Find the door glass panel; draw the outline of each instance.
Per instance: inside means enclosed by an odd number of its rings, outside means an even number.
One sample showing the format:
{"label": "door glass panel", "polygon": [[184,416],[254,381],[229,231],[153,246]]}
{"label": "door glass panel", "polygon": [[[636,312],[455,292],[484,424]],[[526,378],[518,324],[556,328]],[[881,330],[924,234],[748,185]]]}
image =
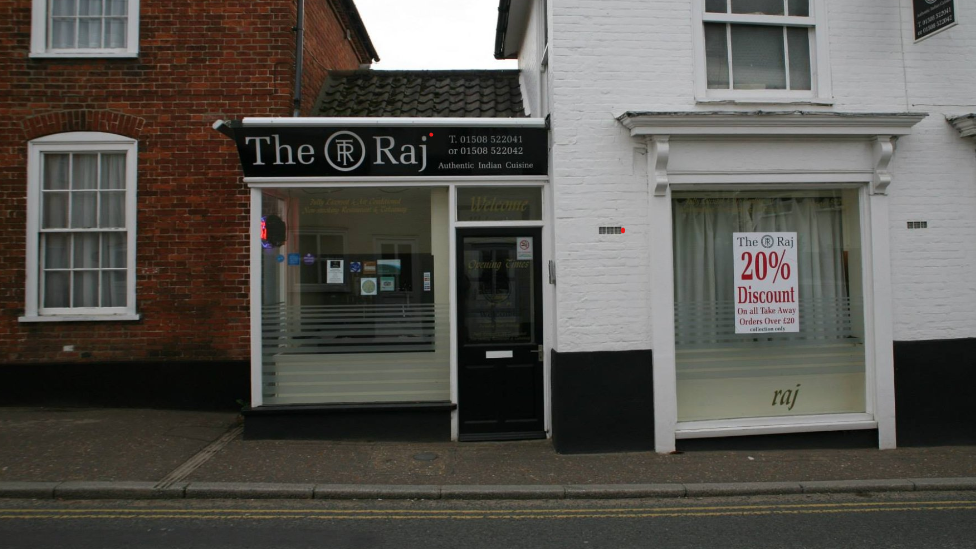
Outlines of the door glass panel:
{"label": "door glass panel", "polygon": [[465,316],[461,320],[462,344],[484,344],[505,342],[530,344],[537,343],[535,335],[535,298],[534,294],[535,264],[533,260],[533,238],[528,236],[500,236],[496,237],[466,237],[463,243],[463,272],[459,280],[462,303],[460,309]]}

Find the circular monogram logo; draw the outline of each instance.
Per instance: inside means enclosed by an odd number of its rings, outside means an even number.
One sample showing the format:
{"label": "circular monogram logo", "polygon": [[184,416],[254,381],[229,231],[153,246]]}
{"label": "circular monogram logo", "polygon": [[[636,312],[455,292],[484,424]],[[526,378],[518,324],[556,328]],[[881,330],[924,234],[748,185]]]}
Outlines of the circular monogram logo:
{"label": "circular monogram logo", "polygon": [[365,159],[366,155],[366,148],[361,138],[353,132],[347,131],[339,131],[330,136],[325,145],[325,155],[328,162],[333,168],[339,171],[346,172],[351,171],[359,167]]}

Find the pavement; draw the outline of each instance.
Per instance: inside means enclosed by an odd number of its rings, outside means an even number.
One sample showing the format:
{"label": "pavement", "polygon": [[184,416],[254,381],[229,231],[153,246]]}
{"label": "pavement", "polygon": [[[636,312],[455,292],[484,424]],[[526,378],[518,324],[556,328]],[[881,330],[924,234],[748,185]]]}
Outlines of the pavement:
{"label": "pavement", "polygon": [[942,446],[879,451],[875,448],[698,450],[666,455],[646,452],[570,455],[557,454],[549,441],[458,443],[430,443],[242,440],[240,419],[237,413],[135,409],[41,408],[0,408],[0,498],[119,499],[243,498],[334,499],[529,499],[687,497],[850,492],[976,490],[976,446]]}

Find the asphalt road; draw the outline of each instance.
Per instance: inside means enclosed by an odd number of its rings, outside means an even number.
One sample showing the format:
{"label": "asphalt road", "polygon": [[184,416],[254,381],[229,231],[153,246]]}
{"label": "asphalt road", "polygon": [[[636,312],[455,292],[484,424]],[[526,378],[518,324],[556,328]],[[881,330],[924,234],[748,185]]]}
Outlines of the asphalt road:
{"label": "asphalt road", "polygon": [[903,547],[976,548],[976,492],[959,493],[917,493],[649,500],[524,502],[508,501],[473,502],[441,501],[337,502],[319,501],[60,501],[0,500],[0,548],[194,548],[357,549],[390,548],[561,548],[774,548]]}

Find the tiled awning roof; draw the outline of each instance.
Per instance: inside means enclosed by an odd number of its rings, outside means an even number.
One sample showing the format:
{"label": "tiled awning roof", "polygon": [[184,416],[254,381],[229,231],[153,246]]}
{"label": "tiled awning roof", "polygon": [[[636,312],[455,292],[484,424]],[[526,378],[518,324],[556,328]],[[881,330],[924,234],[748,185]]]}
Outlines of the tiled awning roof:
{"label": "tiled awning roof", "polygon": [[525,118],[518,70],[404,71],[360,70],[331,72],[323,88],[311,116],[328,117],[436,117]]}

